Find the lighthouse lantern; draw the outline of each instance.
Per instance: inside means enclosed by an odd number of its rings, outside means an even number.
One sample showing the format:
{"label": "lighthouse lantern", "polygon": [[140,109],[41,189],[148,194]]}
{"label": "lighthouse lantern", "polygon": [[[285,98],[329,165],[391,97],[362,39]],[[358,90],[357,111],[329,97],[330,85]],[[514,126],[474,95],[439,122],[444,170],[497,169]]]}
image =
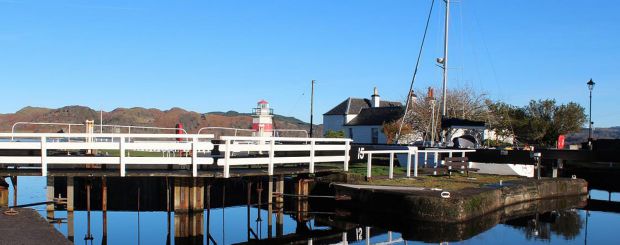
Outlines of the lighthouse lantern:
{"label": "lighthouse lantern", "polygon": [[268,101],[262,100],[257,103],[257,107],[253,109],[253,119],[252,124],[253,136],[262,137],[273,137],[273,121],[272,123],[273,111],[270,109]]}

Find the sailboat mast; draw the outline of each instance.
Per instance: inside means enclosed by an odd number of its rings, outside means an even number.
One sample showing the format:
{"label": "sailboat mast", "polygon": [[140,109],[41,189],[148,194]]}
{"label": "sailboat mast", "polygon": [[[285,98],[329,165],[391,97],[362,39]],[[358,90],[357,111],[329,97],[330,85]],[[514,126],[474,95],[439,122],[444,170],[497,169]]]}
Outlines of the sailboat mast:
{"label": "sailboat mast", "polygon": [[315,80],[312,80],[311,83],[311,93],[310,110],[310,134],[309,134],[312,139],[314,137],[313,132],[313,113],[314,95],[314,88]]}
{"label": "sailboat mast", "polygon": [[445,13],[445,22],[444,45],[443,68],[443,72],[442,95],[442,117],[446,116],[447,109],[446,105],[447,95],[447,88],[448,66],[448,48],[449,18],[450,0],[444,0],[446,4]]}

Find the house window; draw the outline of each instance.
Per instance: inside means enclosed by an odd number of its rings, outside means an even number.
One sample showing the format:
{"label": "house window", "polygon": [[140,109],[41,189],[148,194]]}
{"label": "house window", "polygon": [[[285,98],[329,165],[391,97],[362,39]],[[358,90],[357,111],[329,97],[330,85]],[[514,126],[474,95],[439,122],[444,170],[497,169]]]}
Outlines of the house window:
{"label": "house window", "polygon": [[372,143],[374,144],[378,144],[378,128],[371,128]]}
{"label": "house window", "polygon": [[351,128],[348,129],[349,137],[350,138],[352,139],[353,137],[353,129]]}

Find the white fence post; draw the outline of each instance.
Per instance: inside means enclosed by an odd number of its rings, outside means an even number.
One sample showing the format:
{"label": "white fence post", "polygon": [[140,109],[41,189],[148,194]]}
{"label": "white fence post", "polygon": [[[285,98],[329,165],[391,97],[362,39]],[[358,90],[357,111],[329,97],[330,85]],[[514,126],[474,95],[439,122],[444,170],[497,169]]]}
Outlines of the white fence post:
{"label": "white fence post", "polygon": [[125,138],[124,136],[120,136],[119,143],[119,156],[120,172],[120,176],[123,177],[125,176],[125,170],[126,172],[125,165]]}
{"label": "white fence post", "polygon": [[394,163],[394,153],[390,153],[389,156],[389,179],[393,179]]}
{"label": "white fence post", "polygon": [[406,155],[407,155],[407,162],[406,177],[408,177],[409,178],[411,174],[411,159],[412,155],[410,150],[409,149]]}
{"label": "white fence post", "polygon": [[351,141],[347,140],[345,142],[345,154],[344,165],[344,169],[342,169],[346,172],[348,172],[349,167],[349,163],[350,157],[349,158],[350,150],[350,142]]}
{"label": "white fence post", "polygon": [[231,155],[230,148],[230,143],[231,143],[229,139],[226,139],[225,142],[224,162],[224,178],[230,178],[229,167],[230,153]]}
{"label": "white fence post", "polygon": [[46,144],[47,138],[44,136],[43,136],[39,139],[41,139],[41,170],[42,176],[47,176],[47,159],[46,161],[47,155],[47,149]]}
{"label": "white fence post", "polygon": [[193,136],[191,144],[192,154],[192,175],[193,177],[197,177],[198,171],[197,162],[198,150],[196,146],[197,140],[197,138]]}
{"label": "white fence post", "polygon": [[434,156],[434,162],[435,168],[439,167],[438,158],[439,160],[439,153],[437,152],[433,152]]}
{"label": "white fence post", "polygon": [[271,139],[270,139],[269,158],[268,168],[268,172],[269,176],[272,176],[274,173],[274,166],[275,148],[275,139],[273,138]]}
{"label": "white fence post", "polygon": [[419,156],[417,148],[416,148],[414,152],[415,156],[414,161],[414,177],[418,177],[418,160],[419,162],[418,156]]}
{"label": "white fence post", "polygon": [[311,145],[310,156],[309,171],[311,174],[314,173],[315,169],[315,139],[311,139]]}
{"label": "white fence post", "polygon": [[367,153],[368,158],[367,163],[367,178],[371,178],[371,174],[372,158],[372,153]]}

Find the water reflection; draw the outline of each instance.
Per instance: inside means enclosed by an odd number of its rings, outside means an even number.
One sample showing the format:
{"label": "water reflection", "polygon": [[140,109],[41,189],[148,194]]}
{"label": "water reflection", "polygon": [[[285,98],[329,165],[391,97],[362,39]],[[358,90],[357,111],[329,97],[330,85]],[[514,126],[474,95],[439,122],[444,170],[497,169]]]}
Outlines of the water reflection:
{"label": "water reflection", "polygon": [[[328,193],[312,187],[312,181],[304,178],[280,179],[256,178],[227,180],[180,178],[133,178],[49,177],[40,181],[42,177],[21,178],[20,204],[44,201],[48,197],[66,200],[66,204],[38,205],[39,210],[51,219],[61,221],[55,226],[71,240],[77,243],[98,244],[213,244],[256,243],[260,244],[303,243],[323,244],[328,243],[352,244],[397,243],[406,241],[478,243],[482,241],[495,242],[510,237],[508,243],[586,240],[588,235],[600,240],[599,228],[588,230],[588,222],[596,227],[602,222],[619,225],[619,220],[599,218],[605,214],[593,210],[598,215],[594,220],[578,209],[587,208],[609,208],[601,204],[595,206],[584,197],[542,200],[514,205],[464,223],[448,224],[413,221],[403,217],[393,217],[354,210],[342,207]],[[0,199],[0,203],[8,203],[10,198],[9,188],[0,188]],[[27,196],[44,197],[41,199],[28,199]],[[44,196],[30,193],[42,191]]]}
{"label": "water reflection", "polygon": [[[492,228],[499,224],[504,224],[516,227],[525,231],[533,231],[525,234],[535,234],[538,229],[542,232],[543,227],[538,224],[542,222],[549,226],[552,222],[548,219],[542,219],[554,212],[553,217],[558,217],[558,210],[568,210],[585,206],[586,196],[559,199],[551,199],[517,204],[465,222],[448,224],[408,220],[404,217],[387,216],[382,214],[374,214],[354,211],[350,212],[346,211],[337,212],[338,215],[319,218],[326,220],[325,223],[331,223],[336,227],[345,229],[356,224],[362,224],[366,226],[380,227],[384,229],[401,233],[405,240],[411,240],[429,242],[450,242],[467,240]],[[561,225],[555,225],[553,229],[568,233],[572,230],[580,231],[582,226],[575,226],[581,223],[567,222],[564,217],[556,222],[566,222]],[[563,213],[575,213],[572,211],[559,211]],[[529,221],[522,223],[518,221]]]}

